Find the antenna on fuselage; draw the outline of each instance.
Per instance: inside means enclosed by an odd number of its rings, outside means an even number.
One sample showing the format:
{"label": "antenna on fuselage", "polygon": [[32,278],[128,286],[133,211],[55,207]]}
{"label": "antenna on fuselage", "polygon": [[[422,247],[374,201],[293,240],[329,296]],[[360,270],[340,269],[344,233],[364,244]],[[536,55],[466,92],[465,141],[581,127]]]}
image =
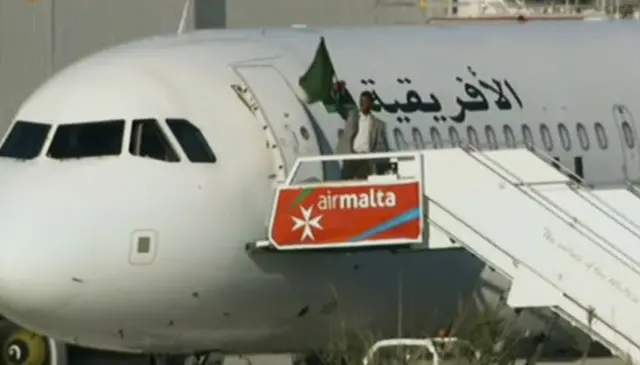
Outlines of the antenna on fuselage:
{"label": "antenna on fuselage", "polygon": [[185,29],[186,29],[188,16],[191,5],[192,0],[185,0],[185,1],[182,12],[179,25],[177,32],[179,35],[184,33]]}

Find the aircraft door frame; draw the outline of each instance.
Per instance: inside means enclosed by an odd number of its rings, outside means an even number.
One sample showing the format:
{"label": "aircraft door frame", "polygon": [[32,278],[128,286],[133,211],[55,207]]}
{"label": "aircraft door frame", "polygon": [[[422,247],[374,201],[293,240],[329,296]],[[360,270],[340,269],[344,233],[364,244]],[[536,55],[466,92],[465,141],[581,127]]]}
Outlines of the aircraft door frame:
{"label": "aircraft door frame", "polygon": [[[309,115],[303,104],[296,95],[290,84],[278,69],[272,65],[266,64],[253,64],[251,65],[239,65],[233,66],[234,72],[239,76],[254,102],[253,112],[262,125],[263,130],[267,133],[267,138],[273,150],[277,165],[277,181],[283,182],[294,165],[298,157],[320,155],[320,149],[314,127]],[[322,165],[308,164],[309,166],[303,165],[297,173],[295,181],[314,179],[322,180],[323,174]]]}
{"label": "aircraft door frame", "polygon": [[612,112],[614,120],[620,139],[623,163],[622,168],[626,181],[636,181],[640,180],[640,141],[638,137],[638,126],[635,121],[633,115],[626,105],[622,104],[616,104],[612,106]]}

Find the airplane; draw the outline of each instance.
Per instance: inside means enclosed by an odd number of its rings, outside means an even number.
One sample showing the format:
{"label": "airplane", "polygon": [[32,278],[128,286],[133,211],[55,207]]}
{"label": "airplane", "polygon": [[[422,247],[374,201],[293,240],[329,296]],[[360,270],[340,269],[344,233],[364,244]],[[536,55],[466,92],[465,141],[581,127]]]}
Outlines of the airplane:
{"label": "airplane", "polygon": [[[245,244],[265,238],[265,224],[273,203],[274,190],[298,157],[332,154],[344,124],[341,109],[355,105],[361,92],[369,89],[375,97],[375,114],[386,123],[388,142],[394,150],[452,148],[464,141],[488,150],[533,145],[572,170],[589,184],[601,188],[640,180],[640,147],[634,115],[640,114],[638,71],[633,49],[640,26],[632,22],[531,22],[518,24],[209,30],[139,40],[96,53],[58,72],[30,95],[21,106],[0,145],[0,199],[5,207],[0,213],[0,313],[15,324],[47,337],[49,352],[60,343],[117,352],[164,354],[308,352],[326,343],[339,324],[378,331],[379,335],[399,335],[432,333],[453,323],[462,298],[475,297],[481,306],[499,303],[510,283],[464,249],[405,252],[295,252],[248,255]],[[11,364],[19,365],[37,351],[22,333],[8,335],[3,351]],[[546,326],[543,315],[531,314],[517,322],[524,333],[537,334]],[[314,166],[301,172],[300,179],[326,179],[336,169]],[[554,338],[565,344],[570,325]]]}

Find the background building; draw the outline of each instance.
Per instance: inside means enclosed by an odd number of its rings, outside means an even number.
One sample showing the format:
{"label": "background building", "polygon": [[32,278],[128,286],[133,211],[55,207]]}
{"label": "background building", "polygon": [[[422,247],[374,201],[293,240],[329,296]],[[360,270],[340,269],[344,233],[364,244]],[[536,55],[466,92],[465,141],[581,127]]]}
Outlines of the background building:
{"label": "background building", "polygon": [[[186,0],[1,0],[0,5],[0,132],[4,132],[21,102],[41,83],[57,70],[86,55],[109,46],[152,35],[176,32]],[[457,13],[450,9],[463,7],[464,2],[474,4],[468,7],[473,12],[481,8],[484,13],[490,2],[506,8],[525,0],[193,0],[187,21],[191,27],[204,28],[287,26],[293,24],[305,24],[311,26],[335,25],[340,26],[402,24],[424,24],[429,17]],[[565,4],[588,0],[537,0],[542,1],[558,1]],[[638,1],[634,0],[596,0],[603,3],[607,1]],[[510,5],[505,5],[504,1],[510,1]]]}
{"label": "background building", "polygon": [[[0,5],[0,131],[4,132],[21,102],[41,83],[57,70],[86,55],[109,46],[152,35],[175,32],[178,26],[185,0],[1,0]],[[357,25],[383,23],[389,24],[391,19],[404,19],[404,23],[419,21],[421,16],[416,3],[410,0],[194,0],[189,15],[190,26],[201,28],[280,26],[301,23],[312,25]],[[384,1],[405,1],[392,9],[385,8]]]}
{"label": "background building", "polygon": [[178,28],[183,0],[41,0],[37,1],[17,0],[2,0],[0,4],[0,129],[2,133],[7,128],[20,103],[40,84],[54,72],[83,56],[110,45],[121,43],[135,38],[160,33],[165,33]]}

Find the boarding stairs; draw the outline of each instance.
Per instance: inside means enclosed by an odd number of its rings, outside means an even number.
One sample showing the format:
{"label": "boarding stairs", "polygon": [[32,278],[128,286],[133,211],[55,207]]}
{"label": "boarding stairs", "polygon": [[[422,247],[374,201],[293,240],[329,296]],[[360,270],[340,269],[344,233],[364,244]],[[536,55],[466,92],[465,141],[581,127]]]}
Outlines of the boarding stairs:
{"label": "boarding stairs", "polygon": [[[548,307],[607,347],[616,355],[640,365],[640,272],[640,219],[636,218],[640,200],[631,189],[592,190],[568,176],[533,151],[526,149],[479,151],[471,147],[364,155],[303,157],[297,161],[284,184],[278,187],[268,229],[268,239],[247,245],[251,252],[303,250],[444,249],[462,246],[510,279],[512,283],[506,303],[515,308]],[[383,158],[393,167],[391,173],[362,180],[309,182],[295,182],[295,176],[302,164],[341,160]]]}

